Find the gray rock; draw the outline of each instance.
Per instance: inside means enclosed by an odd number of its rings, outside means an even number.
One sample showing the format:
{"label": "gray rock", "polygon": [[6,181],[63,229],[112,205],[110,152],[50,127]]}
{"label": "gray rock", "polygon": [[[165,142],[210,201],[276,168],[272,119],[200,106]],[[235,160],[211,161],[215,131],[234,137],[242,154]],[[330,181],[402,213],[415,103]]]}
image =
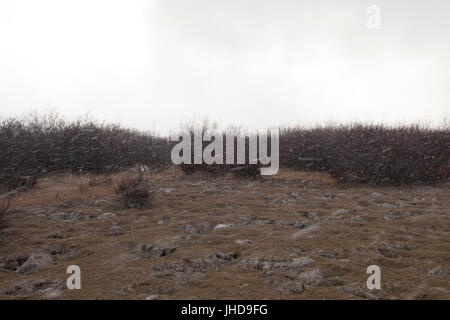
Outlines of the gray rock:
{"label": "gray rock", "polygon": [[358,287],[343,286],[338,288],[345,293],[349,293],[356,296],[366,299],[372,300],[376,300],[377,298],[376,296],[366,291],[368,290],[366,288],[365,290]]}
{"label": "gray rock", "polygon": [[233,241],[235,242],[233,243],[240,245],[247,245],[253,243],[250,240],[246,239],[238,239]]}
{"label": "gray rock", "polygon": [[311,225],[304,228],[292,234],[291,237],[292,240],[296,240],[306,235],[319,229],[320,228],[320,224],[318,223]]}
{"label": "gray rock", "polygon": [[301,213],[297,213],[295,214],[309,219],[314,219],[318,218],[318,213],[316,212],[299,212]]}
{"label": "gray rock", "polygon": [[166,256],[171,254],[176,250],[177,246],[170,244],[157,244],[155,245],[151,244],[147,244],[143,243],[145,244],[139,244],[133,249],[132,253],[133,253],[142,258],[161,257]]}
{"label": "gray rock", "polygon": [[50,299],[54,299],[58,298],[62,296],[62,291],[54,288],[48,288],[48,289],[41,291],[44,292],[44,297]]}
{"label": "gray rock", "polygon": [[299,281],[293,281],[289,282],[286,282],[281,285],[279,289],[280,289],[281,293],[285,294],[289,294],[293,293],[295,294],[302,293],[305,289],[304,284]]}
{"label": "gray rock", "polygon": [[105,213],[101,214],[103,215],[98,216],[98,219],[104,219],[113,218],[117,216],[113,213],[107,212]]}
{"label": "gray rock", "polygon": [[299,258],[294,258],[291,264],[291,267],[294,268],[303,268],[311,264],[314,261],[310,258],[308,257],[297,257]]}
{"label": "gray rock", "polygon": [[404,217],[413,215],[409,212],[405,211],[390,211],[386,214],[385,215],[385,219],[387,220],[391,220],[398,219]]}
{"label": "gray rock", "polygon": [[400,201],[399,202],[391,203],[386,203],[378,204],[379,207],[384,208],[402,208],[406,206],[406,204],[404,202]]}
{"label": "gray rock", "polygon": [[110,234],[114,235],[114,236],[123,234],[123,229],[117,225],[113,225],[111,228],[112,233]]}
{"label": "gray rock", "polygon": [[198,223],[194,223],[191,225],[185,225],[184,227],[184,231],[189,234],[202,234],[208,232],[210,229],[210,224],[207,222],[202,222]]}
{"label": "gray rock", "polygon": [[224,228],[228,228],[234,226],[231,224],[217,224],[214,228],[215,230]]}
{"label": "gray rock", "polygon": [[230,261],[238,258],[240,254],[236,252],[234,252],[229,254],[221,253],[216,253],[215,256],[216,258],[228,261]]}
{"label": "gray rock", "polygon": [[436,267],[435,267],[431,269],[430,269],[428,273],[438,276],[447,276],[448,274],[442,267],[438,266]]}
{"label": "gray rock", "polygon": [[257,257],[249,257],[251,258],[246,258],[241,260],[240,264],[246,269],[260,269],[261,267],[261,259]]}
{"label": "gray rock", "polygon": [[362,216],[357,215],[352,217],[349,220],[349,222],[356,223],[363,223],[367,221],[367,219],[366,218]]}
{"label": "gray rock", "polygon": [[27,260],[27,261],[18,268],[17,267],[17,272],[21,273],[22,274],[29,274],[41,268],[54,264],[54,260],[53,259],[50,255],[44,253],[41,253],[37,254],[32,254]]}
{"label": "gray rock", "polygon": [[29,259],[30,255],[31,254],[23,253],[16,253],[8,258],[6,262],[7,263],[3,263],[1,268],[4,269],[8,270],[15,271],[21,266]]}
{"label": "gray rock", "polygon": [[304,284],[306,286],[310,286],[319,284],[323,278],[321,270],[317,268],[310,270],[304,272],[300,274],[298,278],[300,282]]}
{"label": "gray rock", "polygon": [[332,215],[342,214],[346,214],[350,212],[349,210],[345,209],[340,209],[332,213]]}

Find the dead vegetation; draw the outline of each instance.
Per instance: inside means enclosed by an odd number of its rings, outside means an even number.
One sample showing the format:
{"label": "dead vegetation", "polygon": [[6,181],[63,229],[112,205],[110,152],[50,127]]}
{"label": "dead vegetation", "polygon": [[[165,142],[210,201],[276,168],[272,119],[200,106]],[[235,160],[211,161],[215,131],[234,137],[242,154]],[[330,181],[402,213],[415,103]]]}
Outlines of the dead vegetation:
{"label": "dead vegetation", "polygon": [[7,225],[8,219],[7,221],[7,216],[10,206],[10,199],[8,198],[6,199],[1,199],[0,202],[0,230],[4,229]]}
{"label": "dead vegetation", "polygon": [[116,194],[121,197],[122,200],[125,207],[129,208],[138,207],[148,206],[151,194],[150,189],[150,183],[149,179],[145,177],[142,173],[136,174],[138,175],[127,174],[122,177],[116,189]]}
{"label": "dead vegetation", "polygon": [[[339,125],[311,128],[280,128],[280,167],[305,171],[326,171],[342,182],[358,182],[384,185],[395,184],[431,184],[448,181],[450,177],[450,129],[448,124],[435,128],[422,127],[417,125],[390,127],[366,124],[355,124],[351,125]],[[41,117],[31,117],[24,119],[7,119],[0,121],[0,183],[7,191],[21,187],[28,189],[32,188],[37,178],[56,173],[86,174],[113,173],[132,167],[139,163],[153,169],[165,169],[171,165],[171,149],[177,143],[147,132],[125,129],[117,125],[108,125],[89,120],[81,120],[68,122],[51,115]],[[187,164],[180,167],[187,174],[198,171],[218,176],[230,172],[237,176],[254,177],[258,175],[259,165],[191,165]],[[92,180],[89,185],[80,187],[83,192],[99,182]],[[246,135],[246,150],[248,150],[248,139]],[[203,126],[202,133],[209,129]],[[204,141],[203,148],[209,143]]]}
{"label": "dead vegetation", "polygon": [[113,182],[113,178],[109,175],[91,175],[87,176],[81,176],[81,180],[79,185],[79,189],[80,193],[84,193],[88,192],[89,189],[98,187],[111,185]]}
{"label": "dead vegetation", "polygon": [[[198,173],[186,177],[176,166],[165,171],[143,173],[142,181],[151,179],[151,190],[154,197],[150,206],[129,208],[116,201],[115,188],[128,177],[139,178],[139,173],[131,171],[111,174],[112,183],[89,188],[85,194],[77,190],[82,178],[88,186],[89,177],[75,175],[55,175],[40,179],[37,186],[29,192],[20,193],[13,199],[8,228],[0,237],[0,299],[145,299],[152,296],[156,299],[311,299],[449,299],[448,252],[450,185],[428,186],[375,186],[355,184],[340,185],[325,172],[305,172],[283,169],[277,175],[253,180],[237,179],[229,173],[219,179]],[[68,290],[65,285],[67,265],[78,264],[82,269],[83,290]],[[382,290],[369,291],[366,286],[366,267],[373,264],[380,266],[382,273]],[[124,186],[137,185],[124,182]]]}

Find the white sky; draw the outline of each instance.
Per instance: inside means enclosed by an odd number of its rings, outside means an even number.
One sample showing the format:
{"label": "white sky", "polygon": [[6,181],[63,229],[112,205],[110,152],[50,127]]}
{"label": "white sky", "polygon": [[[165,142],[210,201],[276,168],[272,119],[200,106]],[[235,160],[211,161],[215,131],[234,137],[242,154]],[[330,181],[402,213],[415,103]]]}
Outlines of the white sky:
{"label": "white sky", "polygon": [[[130,127],[159,130],[165,132],[194,117],[207,117],[224,125],[232,124],[250,127],[297,124],[311,125],[318,122],[359,120],[380,122],[437,121],[445,116],[450,117],[450,1],[362,0],[281,1],[253,0],[148,0],[0,0],[0,116],[20,115],[33,110],[56,110],[66,117],[77,117],[89,113],[97,119],[118,122]],[[381,31],[371,31],[366,28],[366,8],[373,3],[381,8]]]}

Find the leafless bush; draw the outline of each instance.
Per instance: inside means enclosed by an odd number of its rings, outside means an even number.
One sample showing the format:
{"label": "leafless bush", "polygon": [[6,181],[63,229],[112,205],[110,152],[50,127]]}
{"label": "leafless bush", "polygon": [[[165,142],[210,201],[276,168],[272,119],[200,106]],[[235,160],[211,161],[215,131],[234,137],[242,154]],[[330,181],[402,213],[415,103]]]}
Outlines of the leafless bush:
{"label": "leafless bush", "polygon": [[52,114],[45,116],[34,116],[23,119],[17,119],[11,118],[0,121],[0,183],[9,190],[22,186],[22,177],[28,176],[37,177],[53,172],[88,173],[102,173],[118,171],[131,167],[138,163],[144,164],[153,168],[165,168],[171,164],[170,158],[171,144],[165,139],[147,132],[141,132],[123,128],[118,125],[108,125],[85,119],[69,122],[60,119]]}
{"label": "leafless bush", "polygon": [[[355,181],[379,184],[434,183],[450,179],[450,127],[447,122],[440,128],[428,128],[417,126],[409,126],[387,127],[379,125],[358,124],[345,126],[327,126],[308,129],[300,128],[285,128],[280,130],[280,166],[299,170],[326,171],[341,181]],[[166,139],[149,133],[126,129],[116,125],[107,125],[88,120],[66,122],[52,115],[41,117],[33,117],[26,119],[7,119],[0,122],[0,184],[7,189],[13,189],[28,184],[23,177],[30,177],[30,185],[34,184],[37,177],[52,172],[91,173],[99,174],[114,172],[132,167],[139,163],[150,168],[164,168],[171,165],[171,151],[176,142],[170,142]],[[258,165],[245,165],[246,169],[239,169],[242,165],[187,165],[180,166],[183,171],[189,174],[196,171],[205,172],[218,176],[228,172],[252,176],[260,169]],[[204,122],[199,126],[189,126],[191,133],[196,130],[202,133],[208,132],[208,123]],[[99,183],[93,178],[92,185]],[[204,141],[203,148],[209,143]]]}
{"label": "leafless bush", "polygon": [[150,196],[150,184],[148,179],[141,174],[136,176],[128,175],[124,176],[119,183],[116,189],[116,194],[119,195],[124,203],[125,207],[141,207],[149,204]]}
{"label": "leafless bush", "polygon": [[6,218],[8,211],[10,207],[10,200],[8,199],[3,199],[1,200],[0,201],[0,230],[4,229],[7,225],[7,218]]}
{"label": "leafless bush", "polygon": [[432,129],[418,126],[410,126],[389,128],[384,126],[355,124],[350,126],[334,126],[310,129],[284,129],[280,136],[280,162],[282,167],[286,167],[304,170],[319,171],[328,171],[340,181],[354,181],[384,184],[431,183],[449,180],[450,152],[450,131],[448,127]]}

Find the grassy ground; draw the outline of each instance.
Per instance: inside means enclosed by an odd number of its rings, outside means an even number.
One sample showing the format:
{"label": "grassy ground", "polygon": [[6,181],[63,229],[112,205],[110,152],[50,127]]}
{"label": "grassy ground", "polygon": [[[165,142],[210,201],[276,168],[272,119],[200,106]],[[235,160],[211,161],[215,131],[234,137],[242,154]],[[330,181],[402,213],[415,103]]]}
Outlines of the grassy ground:
{"label": "grassy ground", "polygon": [[[327,174],[296,172],[283,170],[276,176],[251,180],[228,177],[185,176],[174,167],[162,173],[149,174],[152,182],[152,205],[146,208],[124,209],[113,192],[121,174],[97,178],[93,184],[89,178],[65,175],[41,179],[34,190],[7,195],[12,198],[8,227],[0,232],[0,299],[32,298],[89,299],[265,299],[450,299],[450,185],[426,186],[378,187],[336,184]],[[73,264],[81,267],[82,290],[66,290],[66,267]],[[381,268],[381,290],[369,290],[366,286],[366,267],[374,264]]]}

